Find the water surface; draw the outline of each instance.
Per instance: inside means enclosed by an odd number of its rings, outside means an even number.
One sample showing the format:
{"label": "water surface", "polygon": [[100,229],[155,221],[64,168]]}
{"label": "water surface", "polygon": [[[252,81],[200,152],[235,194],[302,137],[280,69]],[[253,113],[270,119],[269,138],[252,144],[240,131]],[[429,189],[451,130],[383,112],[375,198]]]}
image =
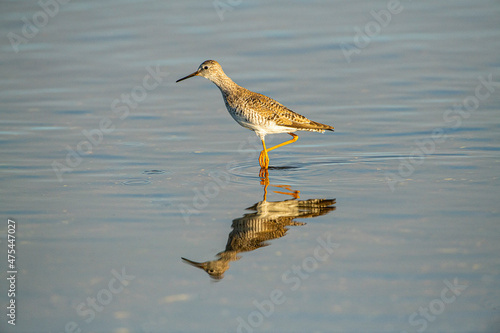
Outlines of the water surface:
{"label": "water surface", "polygon": [[[498,1],[428,2],[402,1],[389,17],[386,1],[215,2],[107,1],[72,1],[58,7],[58,12],[15,50],[8,39],[10,32],[23,36],[24,16],[31,23],[42,9],[36,1],[2,3],[1,22],[0,112],[2,240],[7,240],[7,218],[16,220],[17,302],[16,327],[0,319],[0,331],[10,332],[252,332],[497,332],[500,326],[499,197],[500,26]],[[307,117],[335,127],[335,133],[300,133],[298,142],[271,152],[269,178],[260,179],[257,158],[261,145],[254,134],[238,126],[228,115],[216,86],[201,78],[174,83],[208,59],[216,59],[233,80],[246,88],[266,94]],[[203,262],[220,259],[235,238],[247,242],[232,257],[222,279],[216,280],[180,258]],[[298,208],[298,201],[331,200],[330,209]],[[8,303],[6,279],[2,277],[0,299],[4,310]],[[268,136],[268,146],[289,139],[286,135]],[[270,224],[278,232],[265,234]],[[6,257],[7,242],[0,246]]]}

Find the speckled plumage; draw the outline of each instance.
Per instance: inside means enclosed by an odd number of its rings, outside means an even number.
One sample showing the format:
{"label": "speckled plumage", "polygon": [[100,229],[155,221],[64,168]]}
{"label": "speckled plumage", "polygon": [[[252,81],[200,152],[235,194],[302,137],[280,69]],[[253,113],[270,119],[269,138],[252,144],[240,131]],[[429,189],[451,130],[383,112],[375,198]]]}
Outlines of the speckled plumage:
{"label": "speckled plumage", "polygon": [[[267,152],[282,145],[297,141],[297,136],[292,132],[299,131],[310,131],[323,133],[326,130],[334,131],[332,126],[312,121],[305,117],[289,109],[280,103],[264,95],[253,92],[238,85],[231,80],[223,71],[219,63],[213,60],[207,60],[200,65],[197,71],[187,76],[176,81],[177,82],[195,76],[201,76],[206,78],[213,82],[221,91],[227,110],[236,121],[242,126],[254,131],[261,138],[263,145],[263,150],[259,159],[262,168],[267,168],[269,161]],[[275,134],[277,133],[288,133],[293,136],[293,139],[283,144],[267,149],[266,150],[264,138],[268,134]]]}
{"label": "speckled plumage", "polygon": [[184,258],[182,258],[185,263],[204,270],[214,279],[219,280],[223,278],[225,273],[230,267],[230,263],[240,259],[240,253],[252,251],[268,245],[268,241],[282,237],[287,233],[289,226],[298,226],[305,225],[305,223],[294,221],[298,218],[312,218],[324,215],[335,209],[336,199],[330,199],[288,200],[282,201],[270,202],[265,199],[246,209],[254,211],[232,221],[232,230],[229,235],[225,250],[217,254],[217,259],[203,262],[197,262]]}
{"label": "speckled plumage", "polygon": [[223,92],[223,97],[227,108],[229,112],[241,126],[252,129],[261,137],[266,134],[279,133],[287,133],[301,130],[319,132],[323,133],[326,130],[331,130],[333,127],[312,121],[301,115],[289,109],[278,102],[264,95],[250,91],[249,90],[238,86],[237,93],[227,94]]}

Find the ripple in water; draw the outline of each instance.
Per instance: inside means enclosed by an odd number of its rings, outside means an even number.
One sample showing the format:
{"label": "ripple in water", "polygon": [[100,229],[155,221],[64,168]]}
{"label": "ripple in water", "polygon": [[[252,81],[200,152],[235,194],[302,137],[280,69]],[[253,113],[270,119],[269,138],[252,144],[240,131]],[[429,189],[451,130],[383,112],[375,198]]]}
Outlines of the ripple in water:
{"label": "ripple in water", "polygon": [[147,185],[151,183],[151,181],[147,179],[144,179],[137,178],[133,179],[130,179],[122,182],[121,184],[123,185],[134,186],[138,186]]}
{"label": "ripple in water", "polygon": [[168,173],[167,172],[166,170],[158,170],[154,169],[152,170],[146,170],[142,172],[143,174],[150,175],[156,175]]}

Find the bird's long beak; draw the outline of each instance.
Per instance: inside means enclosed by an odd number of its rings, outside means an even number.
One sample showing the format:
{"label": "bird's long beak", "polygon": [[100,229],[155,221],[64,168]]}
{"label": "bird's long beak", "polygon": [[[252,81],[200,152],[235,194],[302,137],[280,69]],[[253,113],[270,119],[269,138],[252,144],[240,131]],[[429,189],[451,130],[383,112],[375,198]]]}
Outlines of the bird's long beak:
{"label": "bird's long beak", "polygon": [[180,79],[175,82],[179,82],[181,81],[189,78],[194,76],[198,76],[199,75],[199,71],[195,71],[197,72],[194,72],[188,75],[187,76]]}
{"label": "bird's long beak", "polygon": [[[192,261],[188,259],[182,257],[181,259],[185,262],[195,267],[203,269],[205,268],[206,264]],[[186,78],[190,77],[190,76],[186,77]],[[193,76],[192,74],[190,75]],[[180,80],[182,80],[181,78]]]}

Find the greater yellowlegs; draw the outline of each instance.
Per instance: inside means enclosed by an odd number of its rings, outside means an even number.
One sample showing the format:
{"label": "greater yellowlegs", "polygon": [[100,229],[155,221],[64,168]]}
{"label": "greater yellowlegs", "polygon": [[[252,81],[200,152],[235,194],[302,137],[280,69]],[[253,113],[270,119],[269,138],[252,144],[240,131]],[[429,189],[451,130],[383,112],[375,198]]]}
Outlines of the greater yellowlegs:
{"label": "greater yellowlegs", "polygon": [[291,195],[293,199],[278,201],[267,201],[267,187],[269,184],[269,180],[266,176],[264,191],[264,197],[262,201],[256,203],[247,209],[253,211],[233,220],[231,226],[232,230],[229,235],[225,250],[216,255],[217,259],[203,262],[197,262],[182,257],[183,261],[190,265],[204,270],[215,280],[219,280],[223,278],[225,273],[230,267],[230,263],[241,258],[240,253],[252,251],[269,245],[269,241],[280,238],[286,235],[289,226],[301,226],[307,223],[295,221],[298,218],[312,218],[328,214],[330,212],[336,210],[336,199],[321,199],[297,200],[299,191],[295,191],[288,185],[270,185],[281,187],[289,192],[274,191],[277,193]]}
{"label": "greater yellowlegs", "polygon": [[[259,163],[262,169],[267,169],[269,165],[269,159],[268,152],[275,149],[294,142],[299,138],[293,132],[298,131],[310,131],[323,133],[326,130],[333,131],[334,127],[312,121],[301,115],[296,113],[274,100],[264,95],[250,91],[234,83],[223,71],[219,63],[213,60],[207,60],[202,63],[195,72],[176,81],[178,82],[194,76],[201,76],[213,82],[221,91],[227,110],[235,120],[242,126],[254,131],[260,138],[262,142],[263,149],[259,157]],[[287,133],[291,135],[292,139],[277,145],[270,148],[266,148],[265,141],[266,134],[275,134],[277,133]]]}

